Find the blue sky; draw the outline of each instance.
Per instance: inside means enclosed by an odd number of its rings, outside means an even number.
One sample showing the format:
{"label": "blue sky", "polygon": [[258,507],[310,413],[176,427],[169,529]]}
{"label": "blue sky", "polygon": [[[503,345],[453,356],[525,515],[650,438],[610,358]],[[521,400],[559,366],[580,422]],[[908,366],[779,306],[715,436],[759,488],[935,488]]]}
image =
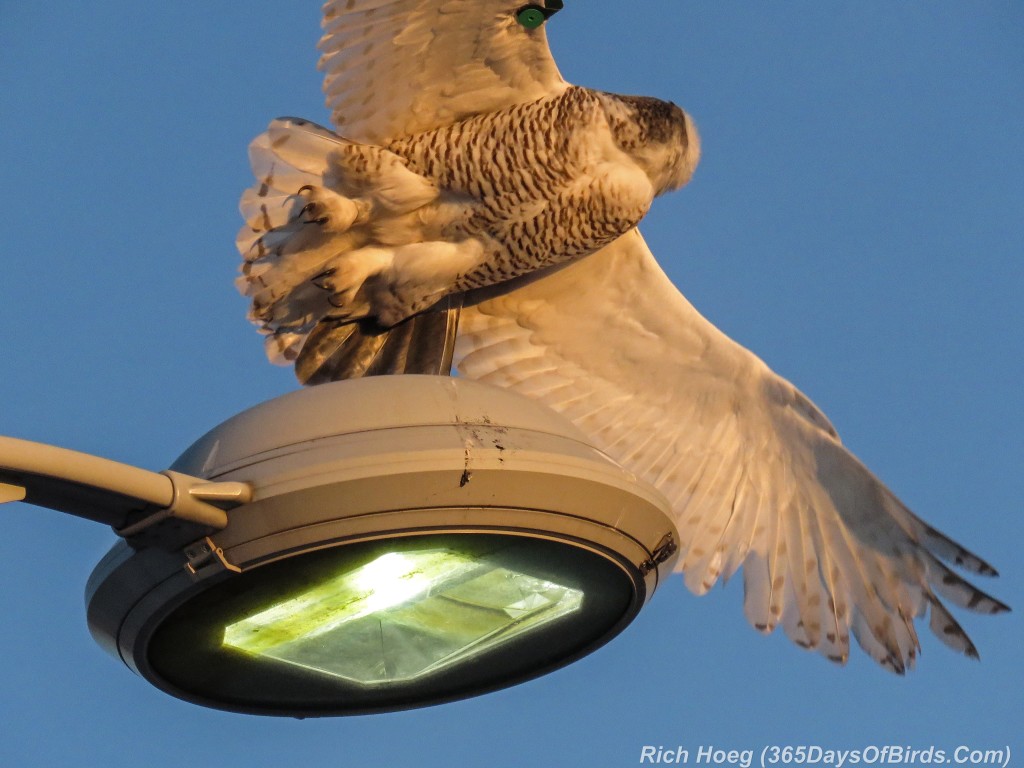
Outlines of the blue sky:
{"label": "blue sky", "polygon": [[[538,681],[465,702],[400,714],[306,722],[248,717],[198,708],[160,694],[94,645],[85,626],[82,596],[86,577],[114,537],[103,527],[21,504],[1,507],[0,765],[175,765],[636,766],[644,745],[745,749],[779,745],[1011,748],[1021,756],[1022,498],[1024,338],[1020,298],[1024,285],[1024,6],[1017,2],[720,2],[568,0],[549,28],[565,77],[587,86],[672,99],[690,111],[702,131],[704,159],[690,187],[657,202],[642,229],[670,275],[703,313],[793,381],[828,413],[849,446],[922,516],[991,560],[1004,574],[988,586],[1018,612],[995,618],[958,613],[982,652],[981,664],[955,656],[928,635],[917,671],[900,680],[857,655],[845,670],[744,625],[739,582],[697,600],[677,582],[664,587],[626,633],[589,658]],[[238,195],[249,182],[245,145],[273,116],[294,114],[326,122],[315,66],[319,11],[316,2],[80,3],[0,4],[0,134],[5,176],[0,325],[6,332],[0,367],[0,433],[68,446],[159,471],[205,430],[240,410],[296,387],[290,371],[269,367],[233,286]]]}

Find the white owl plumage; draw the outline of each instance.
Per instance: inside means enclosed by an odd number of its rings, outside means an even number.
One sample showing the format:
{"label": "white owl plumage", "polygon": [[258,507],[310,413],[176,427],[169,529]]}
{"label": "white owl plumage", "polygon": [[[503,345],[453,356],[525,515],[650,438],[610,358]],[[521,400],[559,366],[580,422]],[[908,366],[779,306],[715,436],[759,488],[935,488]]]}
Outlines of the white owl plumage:
{"label": "white owl plumage", "polygon": [[[687,182],[700,152],[693,125],[674,105],[578,89],[561,79],[548,47],[543,24],[522,24],[524,8],[548,17],[563,5],[557,0],[525,6],[512,0],[332,0],[324,5],[321,67],[336,133],[296,120],[275,121],[250,150],[258,182],[242,199],[247,224],[237,243],[246,260],[239,287],[254,300],[253,318],[268,335],[268,352],[277,362],[294,362],[303,382],[409,368],[409,354],[428,337],[439,338],[461,375],[528,395],[570,418],[605,453],[664,493],[671,504],[682,547],[679,563],[689,589],[699,594],[743,569],[745,616],[765,633],[780,625],[793,641],[840,663],[847,661],[851,634],[872,658],[897,673],[913,666],[920,645],[913,620],[928,615],[931,629],[946,645],[973,657],[978,651],[941,600],[984,614],[1009,610],[953,572],[947,562],[978,574],[995,575],[993,568],[915,516],[843,446],[828,419],[800,392],[704,319],[667,279],[635,227],[654,195]],[[591,218],[608,211],[616,232],[570,242],[582,223],[556,216],[559,210],[587,209]],[[582,170],[550,147],[559,130],[584,125],[573,135],[595,166]],[[526,264],[513,245],[509,220],[545,245],[543,257]],[[643,113],[672,108],[670,137]],[[503,139],[524,143],[539,135],[539,148],[504,152]],[[628,187],[609,185],[627,167]],[[389,348],[384,326],[405,343]],[[542,185],[548,186],[531,197],[520,190]],[[639,140],[621,136],[639,124]],[[550,187],[573,191],[557,198]]]}

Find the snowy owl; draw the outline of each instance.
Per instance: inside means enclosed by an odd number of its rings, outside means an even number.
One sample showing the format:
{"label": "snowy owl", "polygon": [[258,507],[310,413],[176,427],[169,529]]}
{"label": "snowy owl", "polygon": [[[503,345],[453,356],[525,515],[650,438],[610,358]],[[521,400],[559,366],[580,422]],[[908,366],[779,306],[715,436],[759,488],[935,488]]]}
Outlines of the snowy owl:
{"label": "snowy owl", "polygon": [[603,452],[665,493],[680,536],[679,567],[689,588],[700,595],[742,569],[745,615],[763,633],[780,625],[794,642],[844,664],[852,635],[877,662],[900,674],[913,665],[920,646],[913,621],[927,614],[932,631],[951,648],[976,657],[976,648],[939,598],[984,614],[1008,609],[958,576],[943,561],[979,574],[995,575],[993,568],[915,516],[843,446],[828,419],[800,392],[704,319],[666,278],[636,228],[656,196],[687,183],[699,159],[699,139],[689,115],[672,103],[581,88],[563,81],[550,54],[544,27],[564,5],[556,0],[330,0],[324,7],[321,68],[335,132],[300,119],[277,119],[250,147],[257,184],[243,195],[241,291],[252,299],[251,319],[261,327],[272,361],[293,364],[303,384],[382,373],[448,372],[453,362],[460,375],[533,397],[576,423]]}

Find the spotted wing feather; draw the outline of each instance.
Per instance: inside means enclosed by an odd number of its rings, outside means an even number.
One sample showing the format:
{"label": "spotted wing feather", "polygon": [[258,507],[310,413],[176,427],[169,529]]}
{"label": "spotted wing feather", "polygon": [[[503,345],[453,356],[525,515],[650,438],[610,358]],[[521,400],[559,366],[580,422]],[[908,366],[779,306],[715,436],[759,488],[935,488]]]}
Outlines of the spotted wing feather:
{"label": "spotted wing feather", "polygon": [[320,68],[325,72],[324,88],[333,123],[343,135],[361,142],[377,143],[447,125],[465,118],[556,94],[566,87],[551,56],[543,26],[530,30],[516,22],[516,12],[522,4],[503,0],[328,0],[324,5]]}

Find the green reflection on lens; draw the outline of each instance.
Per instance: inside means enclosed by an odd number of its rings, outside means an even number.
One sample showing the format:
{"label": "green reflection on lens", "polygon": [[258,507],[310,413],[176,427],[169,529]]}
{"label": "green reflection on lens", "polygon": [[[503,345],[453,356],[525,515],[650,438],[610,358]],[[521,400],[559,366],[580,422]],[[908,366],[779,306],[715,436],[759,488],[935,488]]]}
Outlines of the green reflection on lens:
{"label": "green reflection on lens", "polygon": [[224,646],[367,685],[414,680],[487,651],[582,608],[584,592],[496,564],[484,556],[470,556],[446,549],[388,553],[225,627]]}

